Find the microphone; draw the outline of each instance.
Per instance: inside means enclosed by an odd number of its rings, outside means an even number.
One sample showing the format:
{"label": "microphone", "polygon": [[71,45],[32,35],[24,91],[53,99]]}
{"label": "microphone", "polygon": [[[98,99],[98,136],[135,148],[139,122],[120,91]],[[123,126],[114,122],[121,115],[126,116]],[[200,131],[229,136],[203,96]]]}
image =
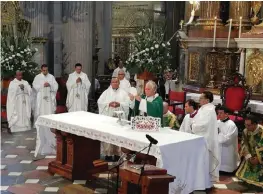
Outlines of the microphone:
{"label": "microphone", "polygon": [[151,136],[147,134],[146,133],[146,137],[150,142],[150,143],[155,145],[159,142]]}

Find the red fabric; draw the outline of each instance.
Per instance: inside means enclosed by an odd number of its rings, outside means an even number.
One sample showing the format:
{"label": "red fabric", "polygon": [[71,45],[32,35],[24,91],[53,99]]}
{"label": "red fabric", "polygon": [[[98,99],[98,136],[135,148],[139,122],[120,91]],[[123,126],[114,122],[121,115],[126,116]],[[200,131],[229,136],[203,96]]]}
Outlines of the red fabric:
{"label": "red fabric", "polygon": [[7,95],[1,95],[1,106],[6,106],[7,100]]}
{"label": "red fabric", "polygon": [[5,111],[1,111],[1,119],[6,119],[7,121],[7,112]]}
{"label": "red fabric", "polygon": [[241,87],[229,87],[231,88],[227,88],[225,92],[226,106],[228,108],[232,111],[238,111],[242,109],[243,107],[244,102],[245,98],[245,89]]}
{"label": "red fabric", "polygon": [[183,92],[179,92],[171,91],[169,93],[169,100],[172,101],[181,102],[185,102],[186,101],[185,97],[186,99],[186,95],[184,91]]}
{"label": "red fabric", "polygon": [[56,99],[58,102],[61,98],[61,96],[59,90],[56,94]]}
{"label": "red fabric", "polygon": [[179,108],[175,107],[175,113],[173,110],[173,106],[169,106],[169,108],[168,108],[170,112],[174,113],[176,115],[184,115],[184,110],[181,108]]}
{"label": "red fabric", "polygon": [[238,82],[240,81],[238,76],[237,75],[234,79],[234,83],[236,84],[240,83]]}
{"label": "red fabric", "polygon": [[235,121],[242,121],[245,120],[241,117],[240,117],[233,115],[229,115],[230,120]]}
{"label": "red fabric", "polygon": [[58,107],[57,105],[56,112],[57,114],[62,113],[63,113],[67,112],[67,108],[68,107],[64,106],[59,105]]}

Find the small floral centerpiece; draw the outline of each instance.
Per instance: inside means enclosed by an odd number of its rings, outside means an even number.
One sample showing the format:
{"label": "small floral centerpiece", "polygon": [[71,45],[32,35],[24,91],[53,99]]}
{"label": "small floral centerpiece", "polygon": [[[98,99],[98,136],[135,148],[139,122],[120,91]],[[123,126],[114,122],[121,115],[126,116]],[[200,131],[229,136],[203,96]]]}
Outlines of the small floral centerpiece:
{"label": "small floral centerpiece", "polygon": [[130,73],[135,74],[139,74],[144,72],[148,72],[156,75],[157,74],[162,73],[167,70],[171,68],[171,62],[172,58],[171,53],[171,46],[169,41],[164,41],[164,34],[162,33],[162,29],[158,29],[154,31],[153,29],[149,28],[148,29],[144,29],[135,35],[133,43],[132,43],[135,49],[134,53],[131,53],[129,57],[126,61],[126,65],[125,66]]}
{"label": "small floral centerpiece", "polygon": [[34,54],[38,51],[36,48],[32,48],[32,39],[30,38],[26,38],[10,36],[2,36],[1,39],[1,74],[3,78],[6,78],[14,76],[16,71],[20,69],[23,73],[23,76],[25,80],[32,80],[33,78],[38,72],[39,71],[38,64],[33,61],[32,61]]}

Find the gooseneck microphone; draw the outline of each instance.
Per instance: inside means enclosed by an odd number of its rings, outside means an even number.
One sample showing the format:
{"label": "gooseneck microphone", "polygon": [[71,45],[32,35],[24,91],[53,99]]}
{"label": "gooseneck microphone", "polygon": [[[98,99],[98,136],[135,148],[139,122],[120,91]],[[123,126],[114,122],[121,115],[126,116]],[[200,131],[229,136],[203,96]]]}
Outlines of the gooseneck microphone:
{"label": "gooseneck microphone", "polygon": [[147,134],[146,133],[146,137],[150,142],[150,143],[155,145],[159,142],[151,136]]}

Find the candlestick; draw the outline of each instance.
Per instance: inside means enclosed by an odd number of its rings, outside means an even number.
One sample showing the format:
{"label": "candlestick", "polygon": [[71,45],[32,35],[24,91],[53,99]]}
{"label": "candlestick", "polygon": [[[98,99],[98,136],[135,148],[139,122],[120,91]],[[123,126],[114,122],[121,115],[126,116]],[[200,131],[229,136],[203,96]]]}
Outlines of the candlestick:
{"label": "candlestick", "polygon": [[231,35],[232,21],[232,19],[230,19],[229,22],[229,31],[228,35],[227,48],[229,48],[230,39]]}
{"label": "candlestick", "polygon": [[215,45],[216,33],[217,19],[217,17],[215,17],[214,27],[214,31],[213,42],[213,48],[215,48]]}
{"label": "candlestick", "polygon": [[239,31],[239,38],[241,38],[241,34],[242,24],[242,17],[240,17]]}

